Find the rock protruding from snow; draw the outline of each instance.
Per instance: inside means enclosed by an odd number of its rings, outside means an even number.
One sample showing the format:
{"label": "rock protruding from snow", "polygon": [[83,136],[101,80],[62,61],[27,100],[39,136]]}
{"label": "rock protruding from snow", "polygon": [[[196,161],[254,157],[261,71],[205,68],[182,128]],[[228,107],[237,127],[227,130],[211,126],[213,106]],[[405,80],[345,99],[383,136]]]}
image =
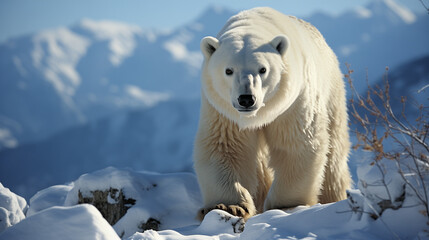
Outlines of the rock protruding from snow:
{"label": "rock protruding from snow", "polygon": [[52,239],[73,240],[77,239],[82,240],[119,240],[119,237],[112,228],[95,207],[87,204],[70,207],[53,207],[42,211],[32,216],[27,218],[18,224],[9,228],[0,235],[1,240],[19,239],[22,240],[43,240]]}
{"label": "rock protruding from snow", "polygon": [[91,191],[92,196],[87,197],[83,197],[82,193],[79,190],[78,194],[79,200],[79,204],[87,203],[92,205],[96,207],[107,221],[112,225],[114,225],[121,218],[125,215],[127,211],[131,206],[135,204],[135,199],[129,198],[125,198],[123,191],[118,189],[110,188],[110,189],[102,191],[99,190]]}
{"label": "rock protruding from snow", "polygon": [[24,198],[17,195],[12,192],[7,188],[5,188],[0,182],[0,233],[9,227],[16,224],[25,218],[25,214],[27,210],[28,206]]}
{"label": "rock protruding from snow", "polygon": [[[115,230],[119,236],[125,238],[137,232],[142,232],[147,229],[164,230],[199,225],[196,214],[202,206],[202,202],[198,185],[195,175],[190,173],[160,174],[127,170],[121,170],[110,167],[99,171],[83,175],[73,183],[73,187],[64,192],[68,187],[56,187],[60,193],[56,194],[53,188],[40,191],[31,201],[36,207],[31,209],[31,214],[37,214],[37,209],[46,209],[50,202],[56,205],[71,206],[84,202],[93,203],[112,224]],[[62,204],[50,198],[55,195],[63,199]]]}

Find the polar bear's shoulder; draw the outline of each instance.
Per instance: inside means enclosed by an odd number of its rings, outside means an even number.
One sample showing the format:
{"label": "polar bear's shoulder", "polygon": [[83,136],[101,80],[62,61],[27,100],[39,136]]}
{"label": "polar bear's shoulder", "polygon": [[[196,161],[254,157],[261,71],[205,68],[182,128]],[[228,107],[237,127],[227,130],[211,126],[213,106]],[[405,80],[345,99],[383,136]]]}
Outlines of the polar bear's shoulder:
{"label": "polar bear's shoulder", "polygon": [[314,39],[320,39],[318,38],[324,39],[323,35],[319,32],[319,30],[310,23],[298,18],[294,16],[287,16],[294,21],[298,22],[298,24],[305,28],[308,32],[310,32]]}
{"label": "polar bear's shoulder", "polygon": [[248,10],[242,11],[236,15],[232,16],[227,22],[223,29],[219,33],[218,37],[229,30],[243,27],[247,27],[246,31],[247,30],[258,32],[258,31],[279,32],[286,34],[290,33],[292,35],[298,31],[303,31],[309,32],[313,39],[324,39],[318,30],[311,24],[305,21],[294,16],[286,15],[276,10],[269,7],[259,7]]}
{"label": "polar bear's shoulder", "polygon": [[288,16],[283,14],[280,12],[271,8],[267,7],[258,7],[253,9],[245,10],[240,12],[236,15],[230,18],[228,22],[231,23],[231,22],[235,22],[243,20],[247,21],[264,22],[269,22],[274,23],[280,21],[284,21]]}

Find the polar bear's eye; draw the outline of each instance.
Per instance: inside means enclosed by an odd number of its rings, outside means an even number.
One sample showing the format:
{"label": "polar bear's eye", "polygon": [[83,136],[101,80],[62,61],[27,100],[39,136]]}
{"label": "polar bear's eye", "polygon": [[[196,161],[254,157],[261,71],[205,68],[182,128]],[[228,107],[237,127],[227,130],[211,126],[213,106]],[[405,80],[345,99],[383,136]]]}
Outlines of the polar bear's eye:
{"label": "polar bear's eye", "polygon": [[266,73],[266,68],[264,67],[262,67],[259,71],[260,74],[262,74]]}
{"label": "polar bear's eye", "polygon": [[233,70],[229,68],[228,67],[225,71],[226,75],[232,75],[233,74]]}

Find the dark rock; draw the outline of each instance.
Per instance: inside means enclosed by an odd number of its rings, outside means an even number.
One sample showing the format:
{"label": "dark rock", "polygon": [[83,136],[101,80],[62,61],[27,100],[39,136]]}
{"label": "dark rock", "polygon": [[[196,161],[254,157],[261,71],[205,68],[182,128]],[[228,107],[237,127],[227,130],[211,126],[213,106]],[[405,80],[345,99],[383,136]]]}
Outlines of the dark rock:
{"label": "dark rock", "polygon": [[78,204],[86,203],[95,206],[100,212],[104,218],[108,221],[110,225],[114,225],[121,218],[125,215],[127,211],[131,206],[135,204],[136,200],[130,198],[126,198],[121,190],[110,188],[109,190],[101,191],[99,190],[91,191],[92,197],[84,197],[80,191],[78,193],[78,197],[79,199]]}
{"label": "dark rock", "polygon": [[141,224],[138,228],[142,230],[143,233],[146,230],[153,230],[158,231],[161,223],[159,220],[153,218],[149,218],[147,221],[147,222]]}

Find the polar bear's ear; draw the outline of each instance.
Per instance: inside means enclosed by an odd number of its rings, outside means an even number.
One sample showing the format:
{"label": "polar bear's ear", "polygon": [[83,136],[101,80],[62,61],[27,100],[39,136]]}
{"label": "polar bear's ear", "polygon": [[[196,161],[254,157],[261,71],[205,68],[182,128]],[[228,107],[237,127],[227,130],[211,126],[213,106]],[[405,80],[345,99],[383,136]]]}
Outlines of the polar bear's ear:
{"label": "polar bear's ear", "polygon": [[278,35],[280,36],[276,36],[273,40],[271,40],[270,44],[278,51],[281,56],[284,56],[289,45],[289,41],[287,37],[284,35]]}
{"label": "polar bear's ear", "polygon": [[205,58],[209,58],[217,49],[219,46],[219,42],[216,38],[209,36],[205,37],[201,40],[201,42],[200,47],[203,54],[204,54]]}

